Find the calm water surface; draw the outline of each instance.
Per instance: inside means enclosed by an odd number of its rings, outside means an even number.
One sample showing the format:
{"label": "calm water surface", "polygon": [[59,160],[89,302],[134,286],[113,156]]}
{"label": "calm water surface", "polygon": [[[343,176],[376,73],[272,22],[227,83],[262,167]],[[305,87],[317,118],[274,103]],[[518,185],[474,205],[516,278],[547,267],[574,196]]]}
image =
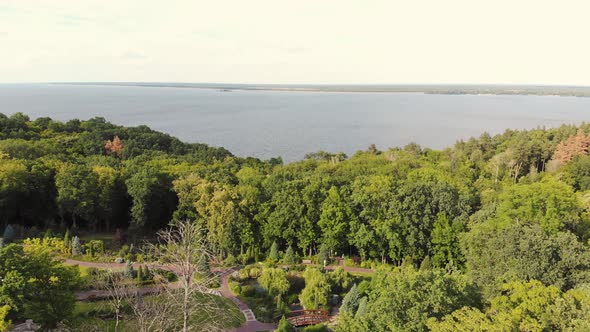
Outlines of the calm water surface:
{"label": "calm water surface", "polygon": [[458,140],[480,135],[484,131],[499,133],[508,128],[521,129],[542,126],[553,127],[565,123],[577,123],[590,120],[590,98],[522,96],[435,95],[392,93],[339,93],[305,92],[243,91],[222,92],[206,89],[130,87],[118,86],[85,86],[38,84],[0,85],[0,112],[7,114],[22,112],[33,118],[47,116],[57,120],[84,119],[100,116],[114,123],[129,126],[144,124],[154,129],[168,133],[188,142],[200,142],[215,146],[223,146],[239,156],[253,156],[265,159],[281,155],[286,162],[301,159],[306,153],[321,150],[351,154],[373,143],[381,149],[415,142],[427,147],[440,148],[452,145]]}

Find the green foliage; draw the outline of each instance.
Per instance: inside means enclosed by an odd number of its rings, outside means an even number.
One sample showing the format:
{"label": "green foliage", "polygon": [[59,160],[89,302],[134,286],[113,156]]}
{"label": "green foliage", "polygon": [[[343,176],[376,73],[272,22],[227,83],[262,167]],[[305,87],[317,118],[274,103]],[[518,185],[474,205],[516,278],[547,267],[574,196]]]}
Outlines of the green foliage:
{"label": "green foliage", "polygon": [[72,239],[71,249],[72,253],[73,256],[77,256],[82,255],[82,245],[81,245],[79,237],[75,236]]}
{"label": "green foliage", "polygon": [[345,271],[342,267],[339,267],[329,274],[331,284],[331,288],[332,292],[340,294],[347,291],[352,286],[353,282],[353,278],[351,274]]}
{"label": "green foliage", "polygon": [[557,288],[553,286],[545,286],[534,279],[526,283],[522,282],[514,282],[503,285],[502,294],[492,299],[490,307],[484,312],[474,308],[464,307],[438,320],[433,318],[428,323],[428,327],[435,332],[468,331],[583,331],[590,329],[590,293],[587,288],[581,289],[576,289],[563,293]]}
{"label": "green foliage", "polygon": [[307,326],[302,329],[303,332],[328,332],[329,330],[327,326],[323,324],[317,324],[315,325]]}
{"label": "green foliage", "polygon": [[430,317],[440,318],[464,306],[480,307],[477,291],[464,276],[456,272],[448,273],[438,270],[416,271],[412,268],[399,268],[391,273],[380,272],[373,278],[368,302],[366,308],[362,308],[363,304],[360,302],[356,317],[346,316],[339,320],[338,331],[380,331],[389,330],[412,331],[425,331],[427,322]]}
{"label": "green foliage", "polygon": [[23,241],[23,248],[26,253],[44,253],[58,255],[67,255],[69,252],[69,248],[65,244],[63,240],[59,238],[45,237],[43,238],[28,238]]}
{"label": "green foliage", "polygon": [[580,207],[573,190],[570,186],[551,177],[547,176],[540,182],[529,184],[523,184],[510,187],[498,197],[500,201],[497,208],[497,215],[500,220],[508,224],[515,222],[531,222],[538,223],[544,230],[554,233],[568,228],[572,230],[580,220]]}
{"label": "green foliage", "polygon": [[346,203],[336,187],[332,187],[328,192],[328,196],[322,204],[320,217],[318,224],[323,235],[322,238],[322,244],[331,250],[336,250],[337,252],[346,247],[347,243],[347,237],[349,230],[349,225],[356,217],[353,213],[349,205]]}
{"label": "green foliage", "polygon": [[297,330],[296,328],[291,325],[287,319],[283,316],[279,322],[277,330],[274,331],[277,332],[296,332]]}
{"label": "green foliage", "polygon": [[93,257],[97,254],[104,254],[105,250],[104,246],[104,242],[101,240],[91,240],[84,245],[86,253],[90,256]]}
{"label": "green foliage", "polygon": [[11,327],[11,321],[6,319],[10,310],[10,306],[6,305],[4,305],[0,307],[0,332],[4,332],[8,331]]}
{"label": "green foliage", "polygon": [[291,265],[292,264],[296,264],[297,262],[297,258],[291,245],[287,249],[283,258],[283,263]]}
{"label": "green foliage", "polygon": [[348,293],[347,293],[342,302],[340,309],[341,312],[347,312],[354,316],[357,310],[360,303],[361,297],[361,295],[357,288],[356,284],[354,284]]}
{"label": "green foliage", "polygon": [[356,313],[354,317],[355,319],[359,320],[366,316],[368,312],[368,298],[365,296],[360,299],[358,307]]}
{"label": "green foliage", "polygon": [[45,252],[26,252],[19,246],[13,244],[0,249],[0,277],[3,281],[0,287],[0,302],[10,306],[10,317],[14,319],[31,319],[49,328],[55,327],[58,322],[68,318],[71,314],[76,300],[75,293],[80,284],[79,271],[77,267],[64,266]]}
{"label": "green foliage", "polygon": [[318,252],[317,259],[318,263],[322,265],[326,265],[330,263],[330,250],[327,245],[323,244],[322,244]]}
{"label": "green foliage", "polygon": [[258,279],[259,283],[263,287],[268,291],[269,295],[277,298],[277,307],[279,307],[281,302],[281,296],[285,294],[289,289],[290,285],[286,273],[283,269],[279,268],[264,268],[262,273]]}
{"label": "green foliage", "polygon": [[574,235],[568,232],[559,232],[555,234],[549,234],[537,224],[515,224],[503,229],[494,223],[485,223],[474,227],[463,239],[463,243],[468,273],[475,283],[481,287],[488,299],[499,292],[499,286],[506,281],[527,280],[536,279],[547,285],[554,285],[563,290],[567,290],[579,285],[590,282],[590,250],[583,244],[578,241]]}
{"label": "green foliage", "polygon": [[70,229],[68,228],[65,233],[64,236],[63,241],[65,246],[69,248],[71,245],[71,238]]}
{"label": "green foliage", "polygon": [[270,248],[269,254],[268,257],[269,261],[274,262],[276,262],[280,259],[279,258],[278,246],[276,242],[277,241],[273,242]]}
{"label": "green foliage", "polygon": [[307,309],[317,309],[321,306],[327,305],[330,293],[330,284],[327,276],[318,269],[309,266],[304,273],[305,287],[299,297],[302,305]]}

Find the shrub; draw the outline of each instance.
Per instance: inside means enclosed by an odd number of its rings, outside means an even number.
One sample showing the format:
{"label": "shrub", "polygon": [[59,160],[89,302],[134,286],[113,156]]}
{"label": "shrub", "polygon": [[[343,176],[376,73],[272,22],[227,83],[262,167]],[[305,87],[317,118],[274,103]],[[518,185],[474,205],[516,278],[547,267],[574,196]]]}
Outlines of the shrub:
{"label": "shrub", "polygon": [[104,242],[101,240],[92,240],[87,243],[84,246],[89,256],[94,257],[95,254],[104,254]]}
{"label": "shrub", "polygon": [[276,332],[296,332],[296,331],[295,327],[292,326],[288,320],[286,320],[284,316],[283,316],[280,321],[277,328]]}
{"label": "shrub", "polygon": [[242,290],[240,284],[236,282],[229,282],[229,287],[233,294],[234,293],[236,295],[240,295]]}
{"label": "shrub", "polygon": [[14,229],[11,225],[7,225],[5,229],[3,234],[3,238],[6,243],[11,242],[14,240],[16,235]]}
{"label": "shrub", "polygon": [[225,266],[231,266],[236,265],[236,260],[235,256],[234,256],[230,254],[225,258],[223,262]]}
{"label": "shrub", "polygon": [[305,270],[306,268],[306,266],[302,264],[297,264],[290,266],[290,271],[301,272]]}
{"label": "shrub", "polygon": [[304,327],[302,331],[305,332],[328,332],[329,330],[327,326],[323,324],[316,324],[318,325],[313,325]]}
{"label": "shrub", "polygon": [[256,267],[251,267],[249,270],[248,274],[250,278],[256,279],[257,278],[261,276],[262,270],[260,268]]}
{"label": "shrub", "polygon": [[120,249],[118,253],[118,256],[123,257],[127,256],[130,252],[130,249],[128,245],[123,245]]}
{"label": "shrub", "polygon": [[255,295],[256,293],[256,292],[255,288],[251,285],[246,285],[242,287],[241,288],[241,295],[245,297],[251,297]]}
{"label": "shrub", "polygon": [[99,275],[100,271],[98,268],[92,267],[88,267],[87,270],[88,275],[92,276],[96,276]]}
{"label": "shrub", "polygon": [[69,253],[68,249],[65,244],[63,240],[59,238],[28,238],[23,241],[23,248],[25,252],[32,253],[41,253],[54,254],[65,255]]}

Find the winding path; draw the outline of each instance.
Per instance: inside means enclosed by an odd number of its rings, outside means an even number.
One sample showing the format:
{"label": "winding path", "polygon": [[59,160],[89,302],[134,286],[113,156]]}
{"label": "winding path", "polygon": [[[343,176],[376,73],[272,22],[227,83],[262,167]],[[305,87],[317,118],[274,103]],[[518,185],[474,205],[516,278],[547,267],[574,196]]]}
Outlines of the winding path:
{"label": "winding path", "polygon": [[[269,330],[273,331],[277,328],[277,324],[265,323],[259,322],[252,311],[247,304],[237,298],[231,291],[228,284],[229,276],[236,269],[213,269],[214,271],[221,272],[221,286],[218,294],[230,300],[236,304],[246,319],[246,324],[234,330],[237,332],[253,332]],[[65,259],[63,264],[103,269],[123,269],[126,264],[110,263],[104,263],[88,262],[69,259]],[[108,292],[103,290],[89,290],[76,293],[78,300],[83,301],[108,296]],[[141,293],[148,294],[154,290],[155,287],[140,287]],[[171,287],[177,287],[178,283],[172,283]],[[145,265],[143,264],[134,264],[137,267]],[[159,268],[169,268],[171,267],[157,266]]]}

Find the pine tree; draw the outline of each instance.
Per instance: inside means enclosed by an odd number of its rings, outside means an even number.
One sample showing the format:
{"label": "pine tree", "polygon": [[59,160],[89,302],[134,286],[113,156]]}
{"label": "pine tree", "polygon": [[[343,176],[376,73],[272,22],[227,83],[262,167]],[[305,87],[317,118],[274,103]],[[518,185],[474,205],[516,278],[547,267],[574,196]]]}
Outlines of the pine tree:
{"label": "pine tree", "polygon": [[323,263],[329,264],[330,257],[329,253],[329,249],[327,245],[323,244],[322,244],[319,249],[318,256],[318,263],[322,265],[325,264]]}
{"label": "pine tree", "polygon": [[77,235],[72,238],[72,254],[73,256],[77,256],[82,255],[82,249],[81,245],[80,240]]}
{"label": "pine tree", "polygon": [[271,246],[268,258],[270,261],[275,262],[279,260],[278,246],[275,240]]}
{"label": "pine tree", "polygon": [[291,245],[287,249],[283,260],[285,264],[294,264],[296,263],[296,259],[294,251]]}
{"label": "pine tree", "polygon": [[137,280],[138,282],[142,282],[144,279],[143,270],[144,269],[140,266],[137,271]]}
{"label": "pine tree", "polygon": [[125,267],[125,271],[124,272],[126,277],[130,279],[133,279],[135,272],[132,264],[133,263],[129,260],[128,259]]}
{"label": "pine tree", "polygon": [[355,283],[353,286],[343,299],[340,309],[343,312],[348,312],[354,315],[359,305],[360,299],[360,295],[361,295]]}
{"label": "pine tree", "polygon": [[71,242],[70,237],[71,237],[69,228],[68,228],[65,233],[64,238],[64,244],[67,248],[68,247],[71,245],[70,240]]}
{"label": "pine tree", "polygon": [[365,296],[360,300],[357,311],[355,317],[355,319],[358,319],[364,317],[368,312],[368,298]]}
{"label": "pine tree", "polygon": [[15,238],[15,233],[14,229],[11,225],[7,225],[5,229],[3,234],[3,238],[6,243],[8,243],[14,240]]}
{"label": "pine tree", "polygon": [[426,256],[423,260],[420,265],[420,271],[430,270],[432,268],[432,264],[430,258],[430,256]]}
{"label": "pine tree", "polygon": [[144,272],[143,274],[145,279],[148,280],[152,279],[152,276],[150,271],[147,265],[145,265],[144,268]]}

